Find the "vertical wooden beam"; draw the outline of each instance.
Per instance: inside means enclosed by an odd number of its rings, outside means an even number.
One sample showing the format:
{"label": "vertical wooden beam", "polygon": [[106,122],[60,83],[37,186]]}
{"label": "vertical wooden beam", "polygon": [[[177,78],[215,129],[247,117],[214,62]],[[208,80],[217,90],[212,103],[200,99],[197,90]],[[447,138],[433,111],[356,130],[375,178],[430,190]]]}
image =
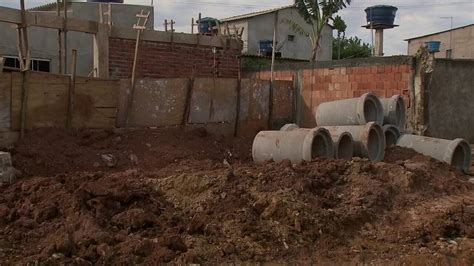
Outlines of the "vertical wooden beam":
{"label": "vertical wooden beam", "polygon": [[[61,74],[63,73],[62,64],[63,60],[62,62],[62,38],[61,29],[58,29],[58,73]],[[57,0],[57,16],[60,17],[61,15],[61,11],[60,0]]]}
{"label": "vertical wooden beam", "polygon": [[234,136],[235,138],[238,134],[239,123],[240,117],[240,112],[241,92],[241,83],[242,79],[241,68],[241,62],[242,60],[240,56],[239,58],[238,74],[237,87],[237,92],[236,107],[236,111],[234,129]]}
{"label": "vertical wooden beam", "polygon": [[164,21],[165,32],[166,31],[167,33],[168,29],[168,22],[166,18]]}
{"label": "vertical wooden beam", "polygon": [[64,43],[64,50],[63,48],[64,54],[64,64],[63,62],[64,70],[64,74],[67,74],[67,53],[68,49],[67,42],[67,4],[68,0],[63,0],[64,6],[63,4],[64,12],[64,27],[63,31]]}
{"label": "vertical wooden beam", "polygon": [[191,34],[194,34],[194,18],[192,18],[191,23]]}
{"label": "vertical wooden beam", "polygon": [[[24,0],[20,0],[21,12],[21,17],[22,21],[21,25],[18,29],[19,47],[19,52],[20,56],[19,58],[20,62],[22,74],[22,95],[20,119],[20,138],[24,137],[26,125],[26,117],[28,97],[28,83],[30,64],[30,53],[29,49],[27,29],[26,18],[26,12]],[[24,60],[26,55],[26,61]]]}
{"label": "vertical wooden beam", "polygon": [[97,33],[93,35],[93,63],[95,71],[95,76],[105,78],[109,78],[109,34],[110,36],[109,27],[105,24],[99,24],[98,31]]}
{"label": "vertical wooden beam", "polygon": [[72,52],[71,71],[69,86],[69,93],[68,104],[67,117],[66,128],[68,129],[72,129],[73,121],[73,116],[75,105],[75,88],[76,76],[77,54],[77,50],[73,48]]}
{"label": "vertical wooden beam", "polygon": [[0,57],[0,76],[3,71],[4,64],[5,58],[1,56]]}

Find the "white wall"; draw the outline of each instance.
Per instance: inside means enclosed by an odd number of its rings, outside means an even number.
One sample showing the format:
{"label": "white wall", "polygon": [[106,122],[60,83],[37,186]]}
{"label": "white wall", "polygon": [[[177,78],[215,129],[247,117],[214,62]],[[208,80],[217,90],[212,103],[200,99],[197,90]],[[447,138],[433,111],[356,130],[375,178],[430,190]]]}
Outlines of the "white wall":
{"label": "white wall", "polygon": [[[306,31],[311,32],[311,26],[304,21],[295,8],[287,8],[279,11],[277,42],[280,44],[276,47],[281,47],[279,51],[284,58],[289,58],[307,60],[310,58],[312,49],[311,43],[309,38],[293,31],[284,19],[290,19],[296,22],[300,25],[304,25]],[[229,25],[242,25],[246,22],[248,27],[245,29],[243,38],[244,44],[248,47],[243,52],[254,55],[259,55],[259,42],[262,40],[273,40],[273,27],[276,13],[274,12],[236,21],[229,22]],[[332,28],[326,25],[322,32],[321,47],[317,56],[317,60],[332,60],[332,39],[333,41]],[[294,41],[288,41],[288,35],[294,35]]]}

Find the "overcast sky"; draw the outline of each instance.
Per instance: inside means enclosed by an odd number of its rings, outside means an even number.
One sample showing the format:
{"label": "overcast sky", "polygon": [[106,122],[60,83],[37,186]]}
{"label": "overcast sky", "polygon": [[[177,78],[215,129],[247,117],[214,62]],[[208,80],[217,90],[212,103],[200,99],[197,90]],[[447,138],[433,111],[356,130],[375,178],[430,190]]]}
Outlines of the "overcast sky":
{"label": "overcast sky", "polygon": [[[353,0],[351,6],[339,13],[348,25],[346,36],[357,36],[370,43],[371,39],[370,31],[360,27],[366,23],[364,9],[368,6],[379,4],[387,4],[399,7],[395,22],[399,27],[385,31],[384,41],[384,51],[386,55],[406,54],[406,43],[404,39],[443,30],[450,29],[450,19],[440,17],[453,17],[453,27],[459,27],[467,24],[474,23],[474,0],[357,0]],[[199,11],[204,16],[222,18],[280,6],[292,4],[294,0],[261,0],[257,1],[247,0],[154,0],[155,12],[155,29],[163,30],[163,19],[172,19],[176,21],[176,31],[190,32],[191,17],[197,18]],[[51,0],[26,0],[27,8],[47,3],[54,2]],[[0,6],[18,7],[19,0],[0,0]],[[143,4],[150,5],[153,0],[124,0],[130,4]]]}

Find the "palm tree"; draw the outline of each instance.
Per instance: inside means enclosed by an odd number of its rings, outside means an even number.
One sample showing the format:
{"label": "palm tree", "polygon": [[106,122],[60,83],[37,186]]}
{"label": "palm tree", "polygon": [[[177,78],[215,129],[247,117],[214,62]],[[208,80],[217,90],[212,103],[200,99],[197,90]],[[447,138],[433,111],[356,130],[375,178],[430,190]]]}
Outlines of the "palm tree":
{"label": "palm tree", "polygon": [[340,10],[351,4],[351,0],[295,0],[295,6],[300,14],[307,23],[311,25],[311,31],[307,32],[303,26],[290,19],[285,19],[286,21],[295,32],[310,38],[312,46],[312,54],[309,61],[315,61],[322,33],[324,27],[334,15]]}

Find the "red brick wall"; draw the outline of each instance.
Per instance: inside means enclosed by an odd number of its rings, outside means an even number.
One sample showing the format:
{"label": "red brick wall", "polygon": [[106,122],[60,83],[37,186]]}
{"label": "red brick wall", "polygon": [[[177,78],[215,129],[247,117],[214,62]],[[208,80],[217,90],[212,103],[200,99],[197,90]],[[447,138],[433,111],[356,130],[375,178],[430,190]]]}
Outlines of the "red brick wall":
{"label": "red brick wall", "polygon": [[[218,49],[216,54],[214,55],[210,46],[200,46],[175,43],[171,44],[167,43],[148,41],[140,41],[139,55],[137,67],[137,77],[165,78],[190,77],[195,66],[197,77],[213,77],[214,69],[217,69],[217,77],[238,78],[239,65],[237,57],[241,51],[228,49]],[[109,69],[111,78],[130,78],[132,69],[135,46],[135,40],[114,38],[109,38]],[[214,59],[218,67],[214,68]]]}
{"label": "red brick wall", "polygon": [[[312,69],[301,69],[299,84],[301,84],[302,108],[301,107],[302,124],[305,126],[314,126],[315,123],[313,115],[313,111],[320,103],[354,97],[358,97],[365,93],[370,91],[381,97],[389,97],[398,94],[403,95],[408,107],[410,102],[409,95],[409,90],[411,83],[411,66],[408,64],[389,64],[387,65],[359,66],[355,67],[316,68]],[[297,71],[291,70],[276,71],[275,76],[275,80],[293,80],[297,74]],[[266,79],[270,79],[270,71],[261,71],[259,72],[247,73],[247,77]]]}

